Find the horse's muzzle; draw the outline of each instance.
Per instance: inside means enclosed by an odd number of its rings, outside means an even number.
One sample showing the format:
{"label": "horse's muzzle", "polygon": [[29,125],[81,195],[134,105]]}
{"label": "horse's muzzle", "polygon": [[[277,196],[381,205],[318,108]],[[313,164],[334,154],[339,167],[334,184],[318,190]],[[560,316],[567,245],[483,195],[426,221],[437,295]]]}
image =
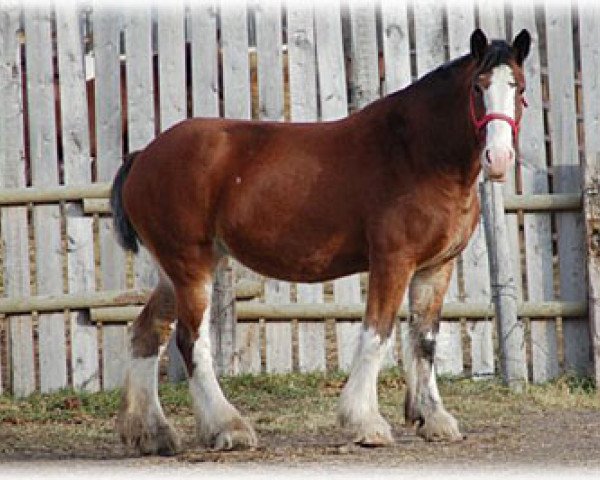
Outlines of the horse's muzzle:
{"label": "horse's muzzle", "polygon": [[482,154],[481,163],[486,177],[491,180],[497,182],[505,182],[508,169],[514,165],[515,156],[515,152],[513,148],[491,146],[493,147],[486,147]]}

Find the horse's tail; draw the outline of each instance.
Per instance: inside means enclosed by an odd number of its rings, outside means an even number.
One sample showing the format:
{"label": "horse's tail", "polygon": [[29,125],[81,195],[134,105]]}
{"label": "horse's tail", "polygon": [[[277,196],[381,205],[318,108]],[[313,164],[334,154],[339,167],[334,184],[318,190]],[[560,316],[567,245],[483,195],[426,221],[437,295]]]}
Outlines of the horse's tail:
{"label": "horse's tail", "polygon": [[122,198],[122,191],[124,183],[136,157],[141,151],[137,151],[129,153],[125,156],[125,160],[119,169],[114,179],[111,190],[110,202],[113,218],[113,222],[118,243],[126,250],[137,253],[139,249],[139,238],[124,208]]}

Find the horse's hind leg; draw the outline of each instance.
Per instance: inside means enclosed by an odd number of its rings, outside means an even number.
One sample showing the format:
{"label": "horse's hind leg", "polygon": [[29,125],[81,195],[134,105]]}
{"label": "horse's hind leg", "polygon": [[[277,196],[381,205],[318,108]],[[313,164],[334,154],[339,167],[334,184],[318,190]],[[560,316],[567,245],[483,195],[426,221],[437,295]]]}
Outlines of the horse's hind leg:
{"label": "horse's hind leg", "polygon": [[399,255],[387,255],[377,254],[371,258],[370,274],[366,316],[361,332],[350,375],[341,395],[338,417],[341,424],[352,429],[355,442],[365,446],[381,446],[393,443],[394,439],[389,425],[379,412],[377,393],[377,379],[381,364],[392,343],[396,316],[410,276],[410,268]]}
{"label": "horse's hind leg", "polygon": [[241,416],[237,410],[226,399],[218,383],[213,367],[210,338],[210,304],[212,289],[212,272],[214,265],[211,252],[208,250],[201,258],[190,258],[184,263],[187,267],[185,274],[175,281],[177,303],[178,321],[176,333],[177,344],[186,365],[189,378],[189,387],[193,402],[199,439],[202,443],[218,450],[229,450],[240,447],[256,447],[257,440],[254,430]]}
{"label": "horse's hind leg", "polygon": [[406,423],[417,424],[417,434],[428,440],[458,440],[462,438],[456,420],[445,409],[437,387],[434,363],[436,336],[439,326],[439,317],[443,300],[450,278],[453,266],[453,260],[442,265],[417,272],[413,277],[410,287],[409,347],[405,360],[405,367],[407,378],[407,388],[405,406]]}
{"label": "horse's hind leg", "polygon": [[179,448],[179,442],[176,433],[166,419],[158,398],[158,365],[161,348],[170,332],[170,324],[175,319],[175,298],[173,288],[169,280],[163,275],[159,284],[156,288],[139,316],[131,326],[131,356],[117,422],[117,428],[124,443],[144,454],[173,455]]}

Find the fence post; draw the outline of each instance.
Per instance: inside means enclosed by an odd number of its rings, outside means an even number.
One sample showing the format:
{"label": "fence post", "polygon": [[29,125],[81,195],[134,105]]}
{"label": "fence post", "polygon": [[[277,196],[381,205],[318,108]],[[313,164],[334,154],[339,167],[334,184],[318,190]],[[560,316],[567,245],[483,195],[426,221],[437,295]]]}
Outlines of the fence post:
{"label": "fence post", "polygon": [[596,153],[594,160],[591,156],[584,156],[583,171],[583,205],[586,231],[587,247],[588,278],[589,282],[588,293],[589,317],[590,323],[592,352],[594,361],[594,376],[597,386],[600,386],[600,153]]}
{"label": "fence post", "polygon": [[515,276],[511,269],[510,253],[506,220],[504,214],[504,206],[502,188],[500,184],[487,180],[480,184],[480,192],[484,221],[490,268],[491,288],[495,309],[499,336],[502,373],[504,381],[513,391],[522,392],[527,382],[527,372],[523,324],[517,316],[517,289]]}

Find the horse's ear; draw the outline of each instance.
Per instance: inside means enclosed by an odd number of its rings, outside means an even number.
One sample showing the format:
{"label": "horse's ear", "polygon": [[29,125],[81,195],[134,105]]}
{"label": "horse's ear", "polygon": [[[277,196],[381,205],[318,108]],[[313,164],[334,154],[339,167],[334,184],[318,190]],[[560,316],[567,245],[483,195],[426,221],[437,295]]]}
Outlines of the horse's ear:
{"label": "horse's ear", "polygon": [[471,54],[478,63],[480,62],[484,55],[488,45],[488,41],[486,36],[481,29],[477,28],[472,34],[470,40]]}
{"label": "horse's ear", "polygon": [[513,41],[512,48],[516,58],[517,64],[521,65],[528,54],[530,50],[531,41],[531,37],[527,29],[523,29],[515,38]]}

